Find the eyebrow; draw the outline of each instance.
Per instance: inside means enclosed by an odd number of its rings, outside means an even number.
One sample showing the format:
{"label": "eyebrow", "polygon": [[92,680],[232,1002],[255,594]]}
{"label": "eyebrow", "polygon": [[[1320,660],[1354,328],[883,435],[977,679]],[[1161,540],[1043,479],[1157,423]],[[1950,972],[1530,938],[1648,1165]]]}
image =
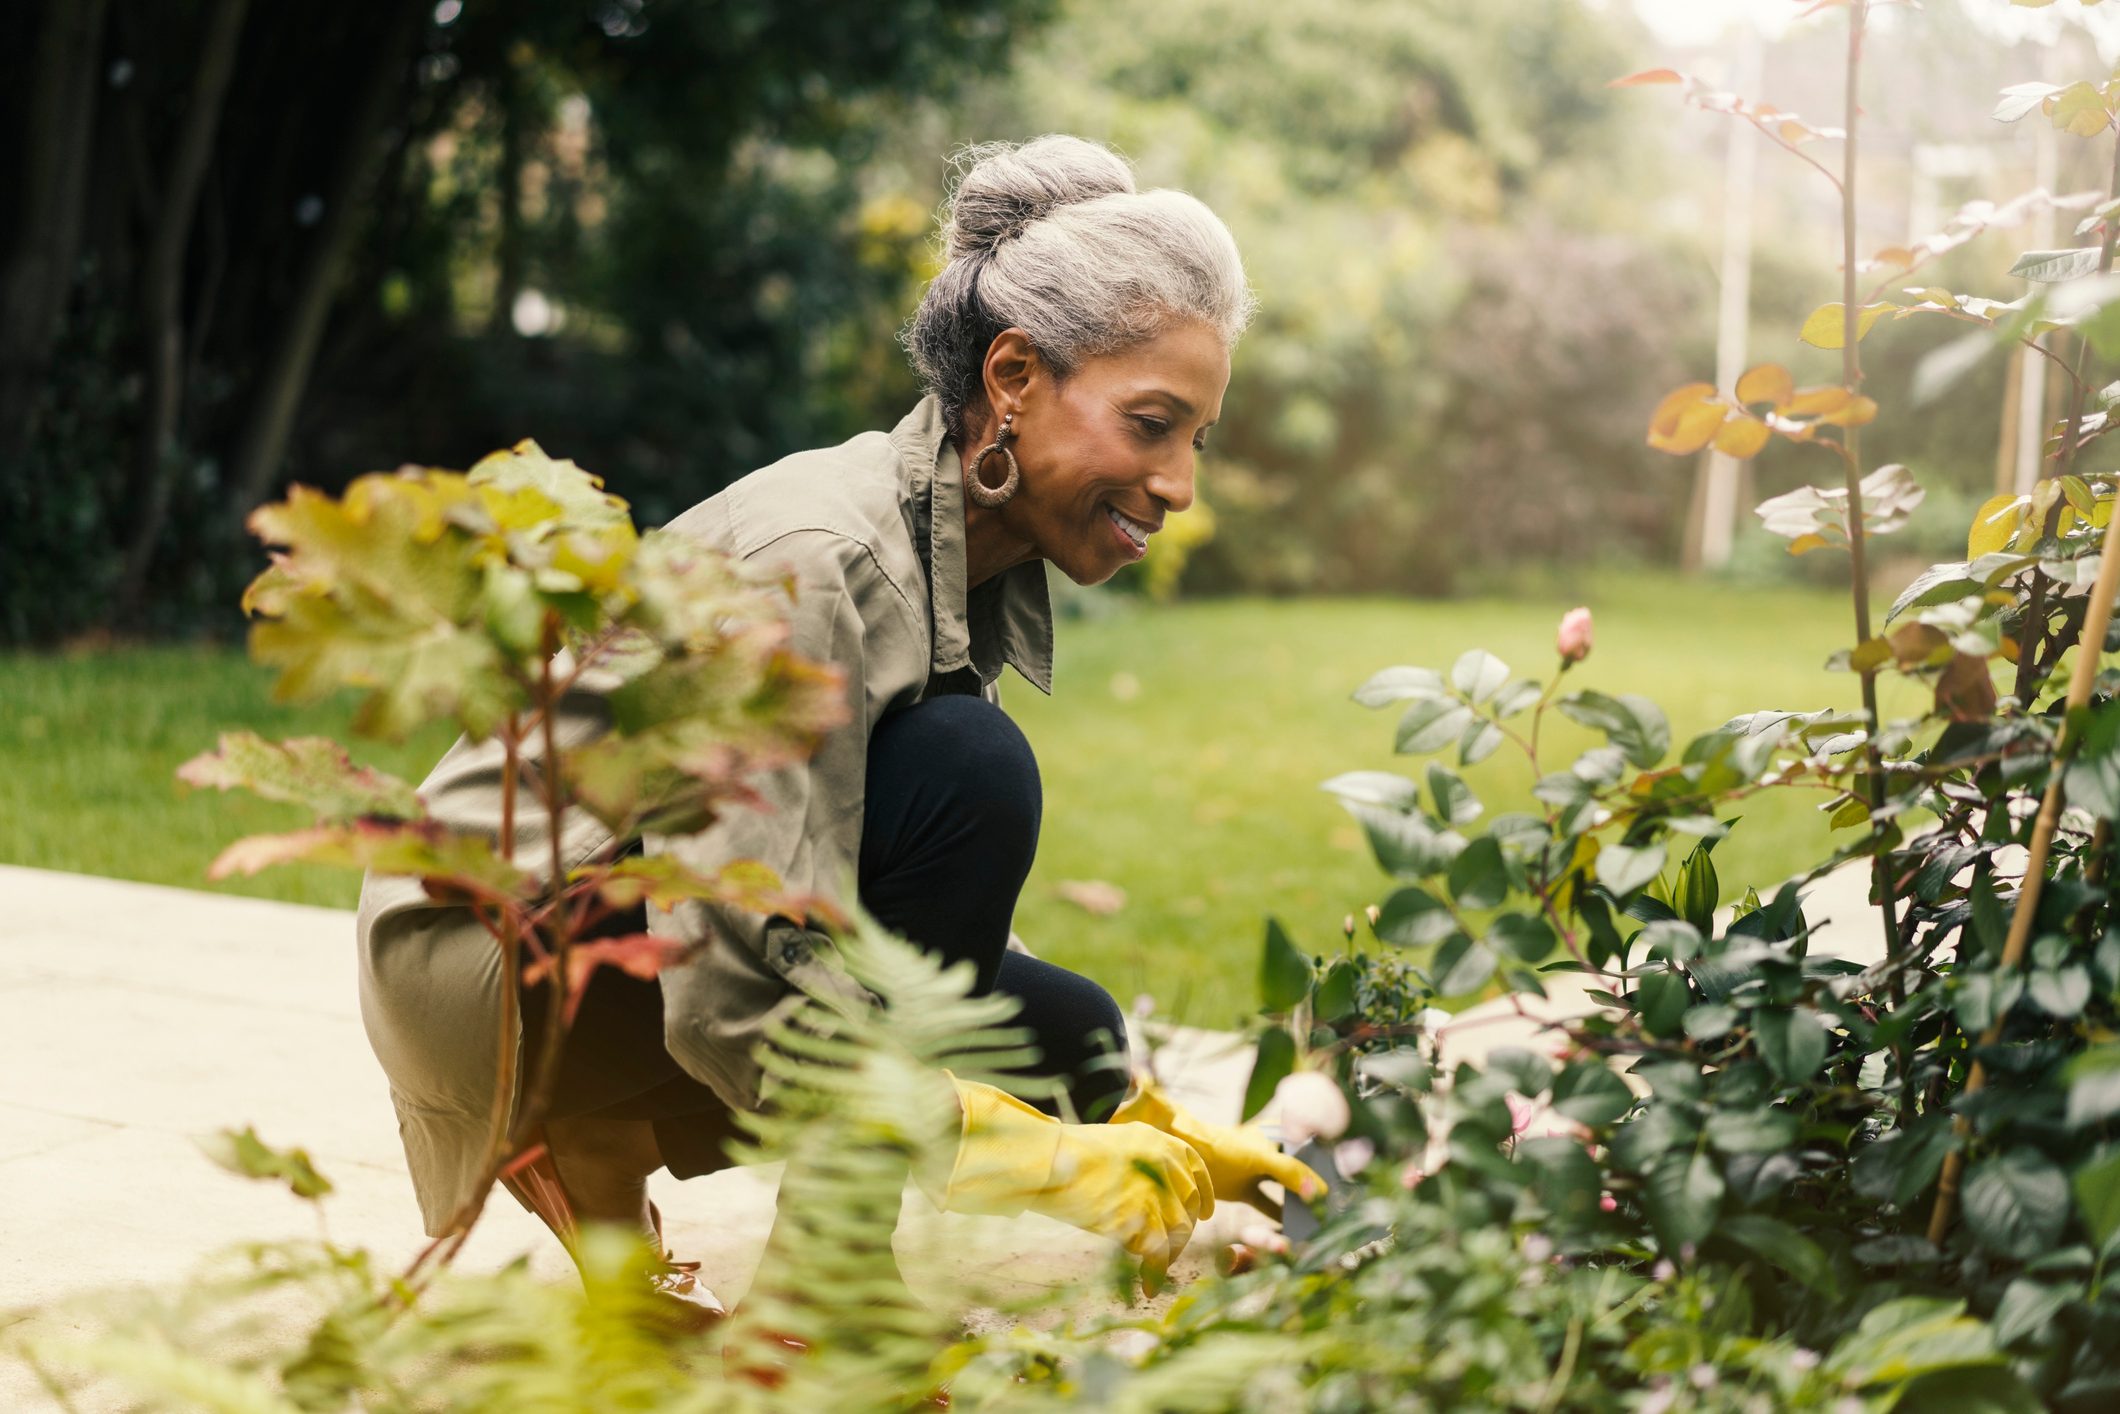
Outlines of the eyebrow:
{"label": "eyebrow", "polygon": [[[1183,416],[1192,417],[1197,415],[1197,409],[1184,397],[1168,390],[1159,388],[1148,389],[1150,396],[1162,397],[1174,406]],[[1202,424],[1203,431],[1216,425],[1219,419]]]}

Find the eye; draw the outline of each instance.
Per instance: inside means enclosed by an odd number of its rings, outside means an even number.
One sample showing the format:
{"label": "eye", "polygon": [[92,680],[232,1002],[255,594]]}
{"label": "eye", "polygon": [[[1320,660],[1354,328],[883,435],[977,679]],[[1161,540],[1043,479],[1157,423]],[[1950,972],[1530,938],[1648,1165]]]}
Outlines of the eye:
{"label": "eye", "polygon": [[1134,414],[1134,420],[1149,437],[1161,437],[1169,431],[1171,424],[1166,420],[1146,414]]}

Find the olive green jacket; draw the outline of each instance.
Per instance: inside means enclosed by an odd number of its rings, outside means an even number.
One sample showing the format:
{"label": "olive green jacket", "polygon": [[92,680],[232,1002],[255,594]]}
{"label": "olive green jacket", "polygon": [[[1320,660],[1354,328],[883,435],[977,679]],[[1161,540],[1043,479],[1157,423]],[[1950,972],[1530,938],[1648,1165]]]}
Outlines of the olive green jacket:
{"label": "olive green jacket", "polygon": [[[738,858],[758,859],[779,871],[786,886],[850,903],[858,865],[868,736],[884,715],[939,693],[980,693],[998,702],[997,680],[1005,663],[1049,694],[1054,633],[1043,560],[1025,562],[967,592],[962,475],[934,398],[925,398],[888,434],[867,432],[837,447],[803,452],[748,475],[677,517],[668,528],[737,557],[794,572],[793,650],[844,670],[852,721],[830,735],[813,759],[754,779],[769,808],[734,810],[704,834],[643,840],[646,853],[668,852],[706,871]],[[434,904],[413,878],[369,873],[363,883],[357,924],[363,1021],[386,1074],[426,1228],[437,1233],[473,1192],[484,1151],[498,1072],[500,961],[493,939],[466,908]],[[762,1074],[754,1055],[769,1018],[824,975],[810,933],[789,920],[688,903],[669,915],[651,910],[649,928],[698,945],[690,961],[663,974],[665,1043],[674,1058],[736,1110],[754,1107]],[[449,827],[499,837],[501,745],[460,738],[420,786],[428,811]],[[562,752],[609,725],[601,697],[613,683],[591,669],[565,700],[555,725]],[[548,821],[528,790],[517,795],[516,864],[533,872],[549,858]],[[612,841],[607,830],[579,809],[567,815],[560,855],[569,869]]]}

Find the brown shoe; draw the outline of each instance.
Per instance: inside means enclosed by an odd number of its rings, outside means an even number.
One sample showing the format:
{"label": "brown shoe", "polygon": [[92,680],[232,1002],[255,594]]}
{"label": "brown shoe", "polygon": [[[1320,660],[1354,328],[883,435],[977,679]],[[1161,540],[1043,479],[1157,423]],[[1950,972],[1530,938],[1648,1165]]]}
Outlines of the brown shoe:
{"label": "brown shoe", "polygon": [[[504,1170],[500,1181],[524,1208],[541,1219],[577,1260],[580,1225],[576,1209],[544,1133],[533,1135],[530,1147]],[[706,1330],[726,1317],[726,1308],[697,1276],[699,1262],[676,1260],[663,1244],[660,1212],[651,1201],[647,1206],[655,1251],[660,1254],[658,1266],[650,1275],[651,1287],[665,1300],[661,1303],[678,1329],[689,1332]]]}

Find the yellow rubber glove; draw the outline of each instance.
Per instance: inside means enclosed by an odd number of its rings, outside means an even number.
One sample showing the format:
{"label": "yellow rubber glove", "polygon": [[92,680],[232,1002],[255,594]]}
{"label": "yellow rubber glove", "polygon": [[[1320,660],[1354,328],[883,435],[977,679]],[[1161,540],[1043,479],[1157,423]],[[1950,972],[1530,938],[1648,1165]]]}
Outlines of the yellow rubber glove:
{"label": "yellow rubber glove", "polygon": [[937,1203],[949,1212],[1006,1216],[1033,1211],[1112,1238],[1140,1261],[1145,1282],[1153,1292],[1187,1243],[1197,1221],[1213,1211],[1213,1183],[1198,1153],[1179,1139],[1142,1124],[1064,1124],[992,1086],[962,1080],[944,1070],[955,1087],[964,1119],[957,1156]]}
{"label": "yellow rubber glove", "polygon": [[1260,1185],[1269,1178],[1300,1199],[1309,1200],[1325,1193],[1325,1181],[1304,1163],[1281,1151],[1256,1125],[1218,1125],[1201,1120],[1174,1102],[1150,1076],[1136,1075],[1136,1089],[1112,1115],[1112,1124],[1139,1122],[1180,1139],[1197,1151],[1205,1162],[1217,1201],[1243,1201],[1276,1220],[1282,1217],[1281,1205],[1266,1195]]}

